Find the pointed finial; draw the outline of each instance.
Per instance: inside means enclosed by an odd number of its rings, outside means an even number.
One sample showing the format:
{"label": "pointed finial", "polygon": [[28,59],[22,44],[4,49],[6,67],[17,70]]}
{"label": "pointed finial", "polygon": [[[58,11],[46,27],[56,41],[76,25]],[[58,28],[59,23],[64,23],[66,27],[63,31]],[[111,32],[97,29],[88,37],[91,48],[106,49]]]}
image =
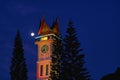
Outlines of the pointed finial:
{"label": "pointed finial", "polygon": [[59,29],[58,18],[57,16],[56,19],[56,20],[54,24],[53,25],[52,30],[54,34],[59,35],[60,35]]}
{"label": "pointed finial", "polygon": [[43,17],[41,21],[40,27],[38,33],[38,35],[43,35],[51,33],[51,30],[48,25],[47,25],[45,20],[44,17]]}

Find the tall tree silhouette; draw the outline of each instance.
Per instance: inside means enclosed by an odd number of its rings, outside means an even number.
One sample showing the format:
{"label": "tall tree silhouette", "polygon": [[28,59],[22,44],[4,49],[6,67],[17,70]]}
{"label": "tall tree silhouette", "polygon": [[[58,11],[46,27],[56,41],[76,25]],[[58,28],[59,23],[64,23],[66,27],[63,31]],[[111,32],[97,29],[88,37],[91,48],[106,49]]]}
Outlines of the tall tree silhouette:
{"label": "tall tree silhouette", "polygon": [[17,31],[17,35],[16,35],[14,43],[13,54],[10,68],[10,78],[11,76],[10,80],[27,80],[28,79],[27,74],[26,61],[25,63],[24,52],[23,47],[20,35],[20,33],[21,32]]}
{"label": "tall tree silhouette", "polygon": [[69,21],[68,27],[66,31],[66,35],[64,39],[63,46],[64,44],[63,50],[64,48],[63,54],[61,56],[61,80],[90,80],[90,76],[87,70],[84,66],[85,61],[84,60],[85,55],[80,53],[84,50],[80,48],[82,47],[81,46],[79,40],[78,41],[77,36],[74,26],[73,28],[73,24],[72,21]]}
{"label": "tall tree silhouette", "polygon": [[60,80],[60,56],[62,47],[61,49],[62,45],[61,47],[61,40],[57,38],[53,38],[55,39],[52,45],[53,47],[53,51],[52,49],[53,53],[51,55],[51,67],[50,76],[50,80]]}
{"label": "tall tree silhouette", "polygon": [[50,76],[49,80],[60,80],[60,55],[62,51],[62,47],[61,43],[62,45],[61,41],[60,34],[58,27],[59,27],[58,23],[58,19],[57,17],[55,22],[54,20],[52,27],[51,28],[56,36],[53,36],[52,50],[51,59],[50,67],[51,66],[50,72]]}

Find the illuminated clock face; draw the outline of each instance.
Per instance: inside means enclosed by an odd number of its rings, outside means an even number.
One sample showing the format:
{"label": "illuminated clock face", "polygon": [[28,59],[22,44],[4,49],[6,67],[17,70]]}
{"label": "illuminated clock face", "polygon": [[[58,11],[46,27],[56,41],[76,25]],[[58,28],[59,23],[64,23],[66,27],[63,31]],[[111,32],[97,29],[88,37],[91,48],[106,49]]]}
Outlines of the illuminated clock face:
{"label": "illuminated clock face", "polygon": [[48,45],[43,45],[41,48],[41,52],[44,53],[46,53],[48,50]]}

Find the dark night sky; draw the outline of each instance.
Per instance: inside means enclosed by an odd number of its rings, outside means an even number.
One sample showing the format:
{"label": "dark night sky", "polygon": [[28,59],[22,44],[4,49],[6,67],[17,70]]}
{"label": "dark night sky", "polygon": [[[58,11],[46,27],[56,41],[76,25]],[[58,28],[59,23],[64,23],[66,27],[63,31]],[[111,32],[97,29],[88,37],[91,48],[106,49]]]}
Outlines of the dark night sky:
{"label": "dark night sky", "polygon": [[74,27],[76,28],[81,45],[84,50],[85,57],[86,65],[85,65],[92,76],[93,80],[100,80],[101,77],[106,74],[114,72],[116,68],[120,66],[120,1],[118,0],[22,0],[17,1],[9,0],[0,0],[0,37],[1,35],[0,42],[0,72],[0,80],[10,80],[10,74],[9,76],[10,68],[11,58],[13,50],[14,40],[17,30],[18,28],[20,31],[24,46],[24,51],[28,69],[29,80],[35,80],[36,59],[37,55],[37,48],[34,44],[34,37],[29,36],[31,32],[33,32],[37,33],[39,26],[40,19],[44,16],[46,20],[47,24],[51,26],[53,22],[56,18],[58,15],[60,30],[63,36],[64,36],[65,30],[67,27],[69,19],[71,19],[74,23]]}

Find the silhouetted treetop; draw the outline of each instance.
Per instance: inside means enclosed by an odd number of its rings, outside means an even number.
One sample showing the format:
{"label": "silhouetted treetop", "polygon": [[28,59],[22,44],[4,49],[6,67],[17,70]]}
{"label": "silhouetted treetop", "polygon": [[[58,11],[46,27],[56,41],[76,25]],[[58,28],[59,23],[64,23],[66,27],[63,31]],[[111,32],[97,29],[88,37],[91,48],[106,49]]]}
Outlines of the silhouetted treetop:
{"label": "silhouetted treetop", "polygon": [[10,80],[27,80],[28,79],[27,74],[26,61],[25,63],[24,52],[21,38],[20,33],[18,30],[15,38],[13,52],[11,64],[10,69],[10,78],[11,76]]}
{"label": "silhouetted treetop", "polygon": [[114,73],[111,73],[106,75],[101,78],[101,80],[120,80],[120,67],[118,67]]}

